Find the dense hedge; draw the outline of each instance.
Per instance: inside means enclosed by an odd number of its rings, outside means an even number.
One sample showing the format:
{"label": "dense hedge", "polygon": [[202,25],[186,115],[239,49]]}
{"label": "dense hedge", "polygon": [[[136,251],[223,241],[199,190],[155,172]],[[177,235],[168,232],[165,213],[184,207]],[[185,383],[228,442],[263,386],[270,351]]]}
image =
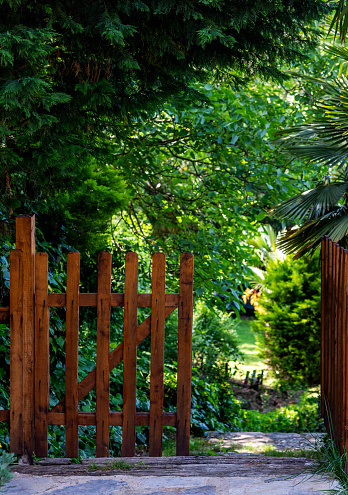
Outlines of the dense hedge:
{"label": "dense hedge", "polygon": [[320,379],[320,269],[317,255],[310,259],[294,260],[288,257],[283,261],[277,260],[269,262],[262,292],[256,312],[257,320],[253,322],[252,329],[257,332],[262,349],[262,356],[270,367],[277,372],[279,378],[286,381],[292,385],[298,384],[304,386],[318,384]]}

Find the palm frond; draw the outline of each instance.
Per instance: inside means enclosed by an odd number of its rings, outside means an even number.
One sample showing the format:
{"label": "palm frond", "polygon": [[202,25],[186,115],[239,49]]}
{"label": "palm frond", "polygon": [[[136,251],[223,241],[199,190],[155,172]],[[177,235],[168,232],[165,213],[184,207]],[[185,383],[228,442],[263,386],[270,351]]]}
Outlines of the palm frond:
{"label": "palm frond", "polygon": [[306,223],[301,227],[296,227],[287,231],[284,235],[280,237],[277,244],[279,248],[287,254],[295,254],[295,259],[305,255],[311,255],[320,246],[321,238],[325,235],[329,236],[333,241],[338,242],[346,238],[348,231],[348,211],[346,207],[338,207],[323,217]]}
{"label": "palm frond", "polygon": [[339,201],[348,190],[348,175],[343,173],[336,176],[333,182],[324,182],[312,189],[299,194],[286,200],[272,208],[270,214],[280,219],[292,219],[299,222],[304,221],[309,221],[323,217],[335,207]]}
{"label": "palm frond", "polygon": [[339,0],[333,19],[329,28],[329,33],[334,29],[334,36],[336,39],[338,32],[340,38],[342,42],[345,42],[346,37],[348,28],[348,1],[344,0]]}

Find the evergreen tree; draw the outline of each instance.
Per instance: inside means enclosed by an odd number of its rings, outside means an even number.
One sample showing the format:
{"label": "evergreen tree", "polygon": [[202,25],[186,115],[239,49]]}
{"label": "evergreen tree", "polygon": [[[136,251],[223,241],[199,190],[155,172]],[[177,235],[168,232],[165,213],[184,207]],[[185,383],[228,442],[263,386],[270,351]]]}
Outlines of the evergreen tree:
{"label": "evergreen tree", "polygon": [[[283,78],[279,66],[304,56],[302,52],[315,45],[318,33],[309,27],[311,21],[320,19],[327,9],[324,0],[281,0],[251,0],[247,2],[206,0],[177,2],[173,0],[115,1],[88,1],[2,0],[0,4],[0,129],[2,144],[0,151],[0,174],[1,216],[6,219],[14,213],[37,212],[45,216],[46,231],[52,233],[67,225],[72,233],[77,227],[83,240],[85,230],[81,223],[81,213],[72,213],[71,208],[82,207],[72,198],[78,190],[86,194],[82,203],[90,220],[88,226],[96,231],[104,230],[106,220],[125,203],[126,195],[122,176],[110,166],[107,170],[108,181],[102,181],[106,163],[112,165],[114,148],[109,136],[115,136],[120,122],[127,123],[135,118],[145,117],[164,105],[170,96],[179,102],[181,98],[202,99],[202,95],[192,89],[192,80],[225,79],[236,84],[257,74],[265,78]],[[103,191],[107,196],[96,205],[89,200]]]}

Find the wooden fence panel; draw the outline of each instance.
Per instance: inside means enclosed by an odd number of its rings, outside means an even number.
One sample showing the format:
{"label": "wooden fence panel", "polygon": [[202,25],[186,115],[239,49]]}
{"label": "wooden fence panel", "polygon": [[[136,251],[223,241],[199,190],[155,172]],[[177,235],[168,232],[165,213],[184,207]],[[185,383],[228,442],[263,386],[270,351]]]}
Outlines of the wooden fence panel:
{"label": "wooden fence panel", "polygon": [[321,255],[322,265],[322,298],[321,302],[322,316],[321,341],[321,400],[322,412],[327,430],[334,440],[338,448],[343,452],[347,441],[348,387],[348,361],[347,357],[348,345],[348,252],[326,237],[322,241],[322,251]]}
{"label": "wooden fence panel", "polygon": [[[177,427],[177,455],[189,455],[192,341],[192,308],[193,255],[182,254],[180,266],[180,294],[165,294],[165,255],[158,253],[153,256],[152,294],[138,294],[138,256],[134,253],[126,254],[124,294],[111,294],[111,255],[105,252],[98,256],[98,292],[86,294],[79,293],[80,269],[80,253],[69,253],[67,260],[67,281],[66,294],[48,294],[48,258],[46,253],[38,253],[35,258],[35,230],[34,217],[24,216],[17,219],[17,249],[12,251],[10,256],[11,286],[10,307],[0,308],[0,322],[10,321],[11,332],[10,369],[11,390],[10,411],[0,411],[0,421],[10,421],[10,431],[11,451],[27,457],[30,462],[33,451],[39,457],[48,455],[48,425],[66,425],[66,457],[78,457],[78,425],[95,425],[97,434],[96,456],[109,456],[109,426],[123,426],[122,456],[135,456],[135,426],[149,426],[149,448],[151,456],[162,456],[163,425]],[[65,396],[49,411],[49,307],[66,307],[66,317]],[[178,343],[177,412],[163,412],[163,388],[165,319],[179,307]],[[78,383],[79,306],[97,308],[97,350],[96,367]],[[150,412],[136,412],[136,372],[137,346],[151,333]],[[123,359],[123,412],[109,411],[110,373]],[[111,307],[124,307],[124,340],[110,353],[110,325]],[[79,412],[78,403],[96,386],[96,412]],[[137,307],[151,307],[151,314],[138,326]]]}
{"label": "wooden fence panel", "polygon": [[66,457],[78,458],[78,350],[79,316],[79,293],[80,271],[80,253],[69,253],[67,259],[67,275],[66,298],[66,363],[65,386],[66,430]]}
{"label": "wooden fence panel", "polygon": [[156,457],[162,456],[163,410],[163,399],[164,387],[163,383],[164,363],[165,320],[165,255],[162,253],[155,253],[152,259],[152,295],[151,318],[151,363],[150,386],[150,405],[149,456]]}
{"label": "wooden fence panel", "polygon": [[176,455],[181,456],[189,456],[191,398],[192,357],[192,328],[193,306],[193,255],[189,253],[185,253],[181,255],[180,264],[180,276],[178,318],[178,353],[177,376],[177,421],[176,444]]}
{"label": "wooden fence panel", "polygon": [[100,253],[98,260],[98,292],[97,315],[97,347],[96,370],[96,457],[109,457],[109,395],[110,391],[109,378],[110,374],[109,367],[110,341],[110,321],[111,299],[111,269],[112,259],[110,253]]}
{"label": "wooden fence panel", "polygon": [[48,295],[48,257],[46,253],[36,253],[35,281],[35,454],[39,457],[48,457],[48,421],[49,399],[49,318]]}
{"label": "wooden fence panel", "polygon": [[136,344],[137,322],[138,277],[138,255],[135,253],[127,253],[125,264],[124,312],[124,338],[123,361],[123,427],[122,456],[127,457],[131,457],[135,455],[135,449],[136,405],[136,370],[137,348]]}

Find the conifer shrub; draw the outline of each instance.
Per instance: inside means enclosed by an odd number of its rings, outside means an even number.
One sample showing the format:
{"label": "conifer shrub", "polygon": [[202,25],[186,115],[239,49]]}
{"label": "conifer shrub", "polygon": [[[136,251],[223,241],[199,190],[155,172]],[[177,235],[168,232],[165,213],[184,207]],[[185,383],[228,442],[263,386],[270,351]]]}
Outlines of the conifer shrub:
{"label": "conifer shrub", "polygon": [[270,368],[274,370],[282,381],[286,381],[291,385],[311,386],[319,383],[320,379],[320,275],[319,258],[317,254],[311,259],[304,259],[294,260],[287,256],[283,261],[279,260],[270,261],[267,267],[263,290],[256,309],[256,319],[252,324],[252,329],[257,333],[262,357]]}

